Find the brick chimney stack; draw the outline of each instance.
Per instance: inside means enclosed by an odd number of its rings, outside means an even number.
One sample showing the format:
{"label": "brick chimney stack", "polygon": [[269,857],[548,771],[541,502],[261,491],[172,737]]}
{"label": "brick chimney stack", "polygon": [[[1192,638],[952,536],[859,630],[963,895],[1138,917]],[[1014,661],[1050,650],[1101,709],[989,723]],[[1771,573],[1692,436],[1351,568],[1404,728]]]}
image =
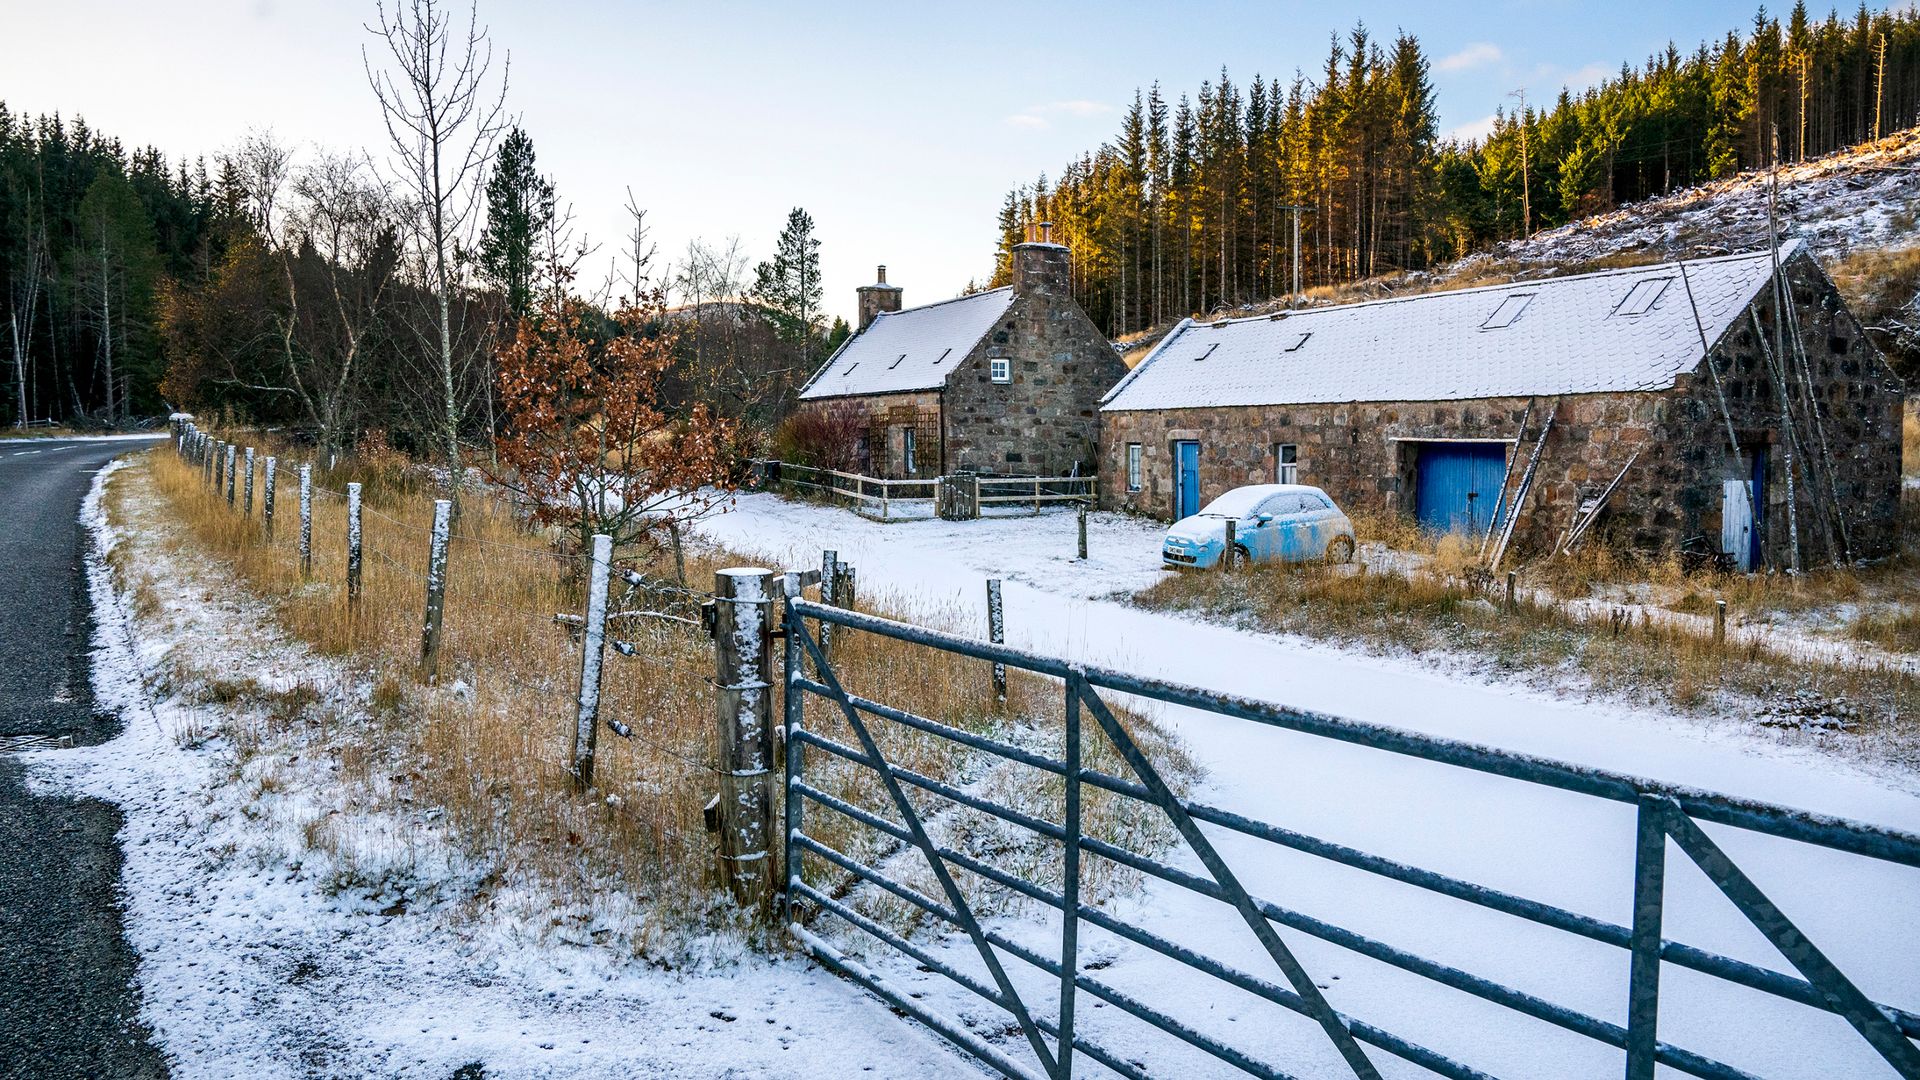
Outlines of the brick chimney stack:
{"label": "brick chimney stack", "polygon": [[858,330],[865,330],[880,313],[900,311],[901,307],[902,288],[887,284],[885,264],[877,268],[877,283],[858,287]]}
{"label": "brick chimney stack", "polygon": [[1051,241],[1052,222],[1040,222],[1038,229],[1039,239],[1016,244],[1012,249],[1012,286],[1017,296],[1046,295],[1062,300],[1070,298],[1070,260],[1068,247]]}

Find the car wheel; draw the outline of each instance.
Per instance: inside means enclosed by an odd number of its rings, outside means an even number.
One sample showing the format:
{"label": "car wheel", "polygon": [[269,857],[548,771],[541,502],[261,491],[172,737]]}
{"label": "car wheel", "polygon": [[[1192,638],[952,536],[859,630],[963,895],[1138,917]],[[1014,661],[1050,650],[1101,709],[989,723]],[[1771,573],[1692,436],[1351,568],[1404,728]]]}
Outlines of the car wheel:
{"label": "car wheel", "polygon": [[1353,538],[1345,536],[1336,536],[1328,545],[1325,554],[1326,561],[1330,564],[1345,564],[1352,559],[1355,548]]}

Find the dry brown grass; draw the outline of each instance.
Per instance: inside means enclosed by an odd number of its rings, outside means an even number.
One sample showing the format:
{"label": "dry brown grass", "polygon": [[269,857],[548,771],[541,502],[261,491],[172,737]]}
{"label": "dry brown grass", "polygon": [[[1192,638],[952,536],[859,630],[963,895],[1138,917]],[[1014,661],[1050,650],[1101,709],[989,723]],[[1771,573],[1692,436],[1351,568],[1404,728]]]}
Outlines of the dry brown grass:
{"label": "dry brown grass", "polygon": [[1571,675],[1591,690],[1686,711],[1756,715],[1762,723],[1843,741],[1847,749],[1869,759],[1913,761],[1920,753],[1920,677],[1874,662],[1818,661],[1787,657],[1752,643],[1715,646],[1710,636],[1645,615],[1595,621],[1581,620],[1557,603],[1522,601],[1513,614],[1463,576],[1431,571],[1369,573],[1362,567],[1261,567],[1234,574],[1194,573],[1171,576],[1135,597],[1143,606],[1193,612],[1262,630],[1391,650],[1446,653],[1475,661],[1495,673],[1557,683]]}
{"label": "dry brown grass", "polygon": [[[620,935],[638,953],[671,963],[710,932],[755,933],[715,890],[713,847],[701,809],[716,790],[711,643],[697,628],[655,619],[623,631],[641,655],[607,657],[602,716],[629,726],[632,738],[600,735],[595,791],[583,798],[564,767],[571,745],[580,648],[552,616],[582,608],[579,562],[523,527],[506,504],[478,493],[465,496],[450,547],[443,648],[437,682],[425,684],[417,667],[433,490],[401,456],[379,451],[315,473],[312,574],[302,574],[297,557],[297,475],[283,446],[275,535],[266,539],[258,516],[243,518],[170,451],[153,452],[143,474],[202,553],[234,574],[292,636],[347,665],[362,688],[352,715],[315,717],[310,700],[267,703],[289,722],[324,723],[346,790],[383,793],[437,809],[438,825],[467,858],[488,868],[466,899],[476,913],[504,890],[560,896],[573,906],[551,920],[591,923],[594,899],[617,894],[620,904],[645,914]],[[842,634],[834,662],[848,689],[950,725],[1060,754],[1058,684],[1015,673],[1005,707],[993,706],[985,664],[868,634]],[[1028,812],[1058,820],[1061,782],[881,720],[869,721],[891,758],[917,771],[1000,798]],[[914,799],[957,847],[992,852],[1005,868],[1058,888],[1058,847],[1012,834],[988,817],[922,794]],[[1087,789],[1088,832],[1146,851],[1169,836],[1111,796]],[[897,817],[873,774],[814,751],[809,768],[817,783],[889,819]],[[824,808],[810,808],[810,832],[870,863],[894,857],[893,842]],[[356,612],[345,600],[345,487],[352,479],[365,485],[363,593]],[[210,704],[261,704],[271,695],[257,683],[201,674],[199,696]],[[1192,768],[1148,720],[1120,714],[1181,785]],[[688,578],[696,584],[740,560],[725,551],[688,549]],[[842,718],[817,699],[808,703],[810,725],[846,745],[856,741]],[[839,880],[835,886],[878,917],[903,925],[913,921],[897,906]],[[691,615],[688,599],[666,591],[634,598],[640,607]],[[951,613],[904,610],[884,602],[861,607],[923,623],[951,621]],[[351,848],[341,825],[322,822],[308,831],[314,845]],[[1123,769],[1089,724],[1089,765]],[[1096,895],[1131,881],[1108,866],[1089,875]],[[986,889],[983,908],[1006,907],[1007,895]],[[258,737],[237,738],[243,759]],[[833,880],[810,863],[810,880]]]}

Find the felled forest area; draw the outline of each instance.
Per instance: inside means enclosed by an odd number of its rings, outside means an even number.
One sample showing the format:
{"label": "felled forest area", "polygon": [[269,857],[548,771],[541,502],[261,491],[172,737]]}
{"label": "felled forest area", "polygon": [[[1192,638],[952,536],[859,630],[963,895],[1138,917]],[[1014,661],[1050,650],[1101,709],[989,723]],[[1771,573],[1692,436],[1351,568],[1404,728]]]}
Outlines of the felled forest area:
{"label": "felled forest area", "polygon": [[[1750,26],[1687,51],[1675,44],[1581,93],[1541,86],[1501,104],[1485,134],[1447,138],[1439,129],[1429,54],[1411,33],[1384,42],[1361,25],[1334,40],[1321,70],[1239,83],[1228,72],[1174,98],[1157,83],[1135,96],[1112,140],[1007,195],[997,224],[1001,248],[1008,248],[1041,219],[1075,252],[1074,297],[1110,336],[1119,337],[1185,316],[1231,309],[1291,291],[1294,271],[1294,208],[1298,208],[1299,270],[1302,287],[1324,286],[1442,263],[1621,205],[1775,163],[1799,163],[1920,122],[1920,13],[1910,8],[1814,19],[1800,2],[1783,21],[1761,9]],[[1011,273],[1003,256],[992,283],[1003,284]]]}

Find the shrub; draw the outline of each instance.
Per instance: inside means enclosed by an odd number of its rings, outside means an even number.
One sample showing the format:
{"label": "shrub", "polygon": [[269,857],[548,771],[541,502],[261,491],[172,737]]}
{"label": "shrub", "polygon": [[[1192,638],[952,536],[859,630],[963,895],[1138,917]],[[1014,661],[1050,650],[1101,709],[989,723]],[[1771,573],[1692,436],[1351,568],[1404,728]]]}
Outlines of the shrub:
{"label": "shrub", "polygon": [[858,406],[843,403],[824,406],[804,406],[789,415],[782,423],[774,436],[773,450],[775,457],[784,462],[812,467],[857,472],[865,465],[860,451],[868,429],[867,412]]}

